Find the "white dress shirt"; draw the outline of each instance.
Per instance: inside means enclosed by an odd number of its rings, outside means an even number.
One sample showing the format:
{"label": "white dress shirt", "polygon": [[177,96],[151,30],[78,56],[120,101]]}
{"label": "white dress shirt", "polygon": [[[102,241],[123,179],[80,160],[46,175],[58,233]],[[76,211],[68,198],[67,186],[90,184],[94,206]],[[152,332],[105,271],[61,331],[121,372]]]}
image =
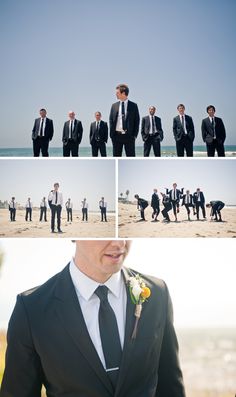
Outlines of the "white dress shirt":
{"label": "white dress shirt", "polygon": [[45,134],[46,118],[46,116],[45,118],[41,118],[38,132],[38,136],[40,136],[41,125],[43,121],[43,123],[42,136],[46,135]]}
{"label": "white dress shirt", "polygon": [[25,207],[28,208],[32,208],[33,205],[31,201],[27,201]]}
{"label": "white dress shirt", "polygon": [[16,210],[16,202],[12,200],[9,202],[9,207],[13,209],[15,208]]}
{"label": "white dress shirt", "polygon": [[82,208],[84,208],[88,209],[88,203],[86,202],[82,202],[81,205]]}
{"label": "white dress shirt", "polygon": [[177,194],[176,189],[173,189],[172,192],[172,198],[171,196],[172,200],[176,200],[177,198]]}
{"label": "white dress shirt", "polygon": [[47,209],[47,204],[46,200],[44,201],[43,199],[40,204],[40,207],[46,207]]}
{"label": "white dress shirt", "polygon": [[56,201],[56,191],[54,191],[49,193],[48,200],[52,202],[51,204],[56,205],[61,205],[62,207],[63,203],[63,197],[61,192],[57,191],[57,204]]}
{"label": "white dress shirt", "polygon": [[[100,300],[95,293],[96,288],[101,284],[93,280],[80,271],[72,259],[69,266],[70,273],[81,308],[82,312],[89,334],[104,368],[106,368],[105,364],[105,360],[102,347],[99,328],[98,315],[100,303]],[[103,284],[109,289],[108,294],[108,300],[115,314],[117,321],[122,349],[124,344],[125,328],[126,311],[127,297],[125,283],[122,276],[121,271],[114,274]]]}
{"label": "white dress shirt", "polygon": [[[125,131],[123,130],[122,117],[122,102],[121,100],[119,106],[118,119],[117,117],[116,131],[118,131],[122,133],[123,134],[125,134]],[[127,98],[124,102],[125,114],[125,115],[127,114],[128,100]]]}
{"label": "white dress shirt", "polygon": [[102,200],[100,200],[99,203],[99,207],[106,208],[107,208],[107,202],[106,202]]}
{"label": "white dress shirt", "polygon": [[73,203],[70,201],[71,202],[67,201],[66,204],[66,208],[68,209],[72,209],[73,207]]}

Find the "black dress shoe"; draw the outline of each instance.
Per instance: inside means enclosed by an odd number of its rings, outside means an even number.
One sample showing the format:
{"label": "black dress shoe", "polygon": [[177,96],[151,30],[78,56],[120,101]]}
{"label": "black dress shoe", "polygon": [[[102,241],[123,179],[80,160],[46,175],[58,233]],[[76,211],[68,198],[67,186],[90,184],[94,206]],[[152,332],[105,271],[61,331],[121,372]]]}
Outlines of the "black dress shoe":
{"label": "black dress shoe", "polygon": [[52,229],[51,233],[55,233],[54,229],[53,231]]}
{"label": "black dress shoe", "polygon": [[58,233],[62,233],[64,232],[60,229],[58,229]]}

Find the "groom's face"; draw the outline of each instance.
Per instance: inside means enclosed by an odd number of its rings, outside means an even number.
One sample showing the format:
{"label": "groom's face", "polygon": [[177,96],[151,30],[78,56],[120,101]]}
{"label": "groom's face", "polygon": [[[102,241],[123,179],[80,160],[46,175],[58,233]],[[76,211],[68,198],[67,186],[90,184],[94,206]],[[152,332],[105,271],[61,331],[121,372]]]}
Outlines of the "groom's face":
{"label": "groom's face", "polygon": [[87,241],[80,240],[76,240],[76,249],[75,262],[79,269],[83,272],[89,277],[97,281],[103,281],[107,279],[114,273],[118,272],[121,268],[123,264],[124,260],[128,253],[131,245],[131,241],[121,240],[101,240],[97,241],[93,240],[85,240]]}

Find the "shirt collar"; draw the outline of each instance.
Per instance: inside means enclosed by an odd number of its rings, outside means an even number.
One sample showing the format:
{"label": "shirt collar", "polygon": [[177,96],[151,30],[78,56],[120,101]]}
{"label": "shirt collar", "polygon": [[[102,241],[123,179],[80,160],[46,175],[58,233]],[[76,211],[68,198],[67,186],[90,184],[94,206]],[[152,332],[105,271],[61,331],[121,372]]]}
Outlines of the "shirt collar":
{"label": "shirt collar", "polygon": [[[101,284],[93,280],[80,271],[78,267],[75,264],[74,259],[72,259],[69,266],[70,274],[75,288],[78,295],[85,299],[87,302],[91,298],[95,291],[97,287]],[[111,276],[103,285],[107,286],[111,293],[115,295],[118,299],[121,292],[122,283],[122,279],[121,270]]]}
{"label": "shirt collar", "polygon": [[128,102],[128,98],[124,101],[120,101],[120,103],[124,102],[125,106]]}

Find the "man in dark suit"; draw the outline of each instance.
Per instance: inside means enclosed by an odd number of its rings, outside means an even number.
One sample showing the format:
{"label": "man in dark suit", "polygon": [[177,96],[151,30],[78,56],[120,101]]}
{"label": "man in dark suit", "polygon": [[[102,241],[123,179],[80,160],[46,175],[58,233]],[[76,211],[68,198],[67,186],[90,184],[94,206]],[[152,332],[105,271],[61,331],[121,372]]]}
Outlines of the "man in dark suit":
{"label": "man in dark suit", "polygon": [[48,200],[51,211],[51,232],[55,234],[55,221],[57,217],[57,225],[58,233],[62,233],[61,226],[61,214],[63,203],[63,197],[61,192],[59,192],[59,183],[55,182],[57,183],[54,183],[54,189],[49,192]]}
{"label": "man in dark suit", "polygon": [[162,198],[163,210],[161,211],[164,218],[164,220],[162,221],[169,222],[170,222],[170,218],[168,213],[172,208],[172,204],[169,195],[167,195],[161,192]]}
{"label": "man in dark suit", "polygon": [[110,128],[110,135],[113,145],[113,157],[122,157],[123,146],[127,157],[135,157],[135,140],[138,134],[139,130],[139,126],[140,118],[137,104],[132,102],[128,100],[129,90],[128,86],[124,84],[121,84],[116,87],[116,96],[119,101],[113,104],[111,108],[109,120]]}
{"label": "man in dark suit", "polygon": [[39,221],[41,222],[43,219],[44,217],[44,221],[47,222],[47,208],[46,197],[43,197],[43,198],[40,204],[40,217]]}
{"label": "man in dark suit", "polygon": [[35,120],[32,132],[33,148],[34,157],[39,157],[40,155],[40,150],[41,152],[43,157],[48,157],[49,155],[48,151],[49,143],[52,139],[54,131],[53,122],[52,120],[46,117],[47,113],[45,109],[40,109],[40,118],[35,119]]}
{"label": "man in dark suit", "polygon": [[15,221],[16,213],[16,211],[17,205],[15,201],[15,197],[12,197],[10,202],[9,203],[10,220],[11,221]]}
{"label": "man in dark suit", "polygon": [[104,198],[105,197],[101,197],[101,200],[99,202],[99,206],[101,213],[101,222],[105,221],[106,223],[107,221],[107,203]]}
{"label": "man in dark suit", "polygon": [[188,157],[193,157],[193,142],[195,137],[195,133],[193,121],[191,117],[187,115],[185,115],[185,106],[182,104],[178,104],[177,108],[179,115],[174,118],[173,121],[173,129],[174,137],[176,141],[176,145],[177,155],[179,157],[184,157],[186,151],[187,158]]}
{"label": "man in dark suit", "polygon": [[209,105],[206,110],[209,116],[202,120],[202,124],[201,128],[203,141],[206,143],[207,149],[207,153],[208,157],[215,157],[215,151],[217,151],[218,157],[225,157],[224,140],[225,142],[226,134],[224,124],[221,118],[215,116],[215,108],[213,105]]}
{"label": "man in dark suit", "polygon": [[221,201],[218,200],[214,201],[210,201],[210,203],[205,205],[207,208],[211,208],[211,212],[210,214],[212,220],[214,216],[214,220],[218,222],[222,222],[221,211],[224,207],[225,205],[226,204]]}
{"label": "man in dark suit", "polygon": [[193,200],[195,207],[197,218],[198,221],[199,219],[199,210],[201,207],[203,218],[206,219],[205,202],[205,198],[203,192],[199,189],[201,188],[197,188],[193,195]]}
{"label": "man in dark suit", "polygon": [[28,198],[25,206],[26,211],[25,216],[25,220],[28,221],[28,217],[31,222],[32,220],[32,206],[33,206],[32,202],[30,198]]}
{"label": "man in dark suit", "polygon": [[[131,242],[124,240],[78,240],[74,259],[60,272],[39,287],[34,288],[18,295],[16,304],[8,326],[8,343],[5,369],[0,393],[0,397],[40,397],[43,383],[48,396],[53,397],[63,396],[76,397],[185,397],[184,385],[178,357],[178,344],[173,324],[173,312],[171,299],[165,282],[154,277],[141,275],[142,281],[151,294],[148,300],[144,300],[139,320],[137,316],[137,306],[132,302],[131,293],[134,289],[133,282],[140,284],[135,271],[121,266],[129,251]],[[143,284],[137,296],[144,293]]]}
{"label": "man in dark suit", "polygon": [[156,157],[160,157],[161,155],[160,143],[163,139],[164,135],[163,134],[162,126],[160,117],[155,116],[156,109],[153,105],[149,109],[149,115],[142,118],[141,128],[141,132],[142,138],[144,142],[144,157],[149,157],[151,147],[153,147],[154,154]]}
{"label": "man in dark suit", "polygon": [[148,201],[147,200],[140,197],[139,196],[138,194],[134,194],[136,195],[134,196],[137,200],[137,208],[140,212],[141,219],[138,222],[147,220],[145,218],[145,209],[146,209],[148,205]]}
{"label": "man in dark suit", "polygon": [[68,112],[69,120],[64,123],[62,139],[63,145],[63,156],[66,157],[70,157],[70,155],[73,157],[78,157],[79,155],[79,145],[81,142],[83,133],[83,129],[81,121],[75,119],[75,113],[72,111]]}
{"label": "man in dark suit", "polygon": [[153,210],[152,216],[153,222],[157,222],[157,218],[160,212],[160,206],[159,204],[160,200],[157,191],[157,189],[154,189],[153,192],[151,200],[151,206]]}
{"label": "man in dark suit", "polygon": [[194,208],[193,195],[189,193],[191,192],[188,190],[186,190],[186,195],[185,193],[182,197],[182,205],[184,205],[186,209],[188,217],[189,222],[190,220],[190,208],[192,207],[194,212]]}
{"label": "man in dark suit", "polygon": [[92,149],[92,156],[94,157],[98,157],[99,150],[102,157],[106,157],[107,156],[106,149],[106,145],[108,137],[108,128],[107,123],[102,120],[101,119],[101,112],[97,111],[95,114],[96,121],[90,124],[90,142]]}
{"label": "man in dark suit", "polygon": [[181,198],[183,194],[183,187],[181,190],[177,189],[177,184],[175,183],[173,183],[173,189],[170,190],[166,188],[166,195],[169,195],[170,201],[172,205],[173,210],[175,218],[175,221],[177,221],[177,214],[179,211],[179,203]]}

